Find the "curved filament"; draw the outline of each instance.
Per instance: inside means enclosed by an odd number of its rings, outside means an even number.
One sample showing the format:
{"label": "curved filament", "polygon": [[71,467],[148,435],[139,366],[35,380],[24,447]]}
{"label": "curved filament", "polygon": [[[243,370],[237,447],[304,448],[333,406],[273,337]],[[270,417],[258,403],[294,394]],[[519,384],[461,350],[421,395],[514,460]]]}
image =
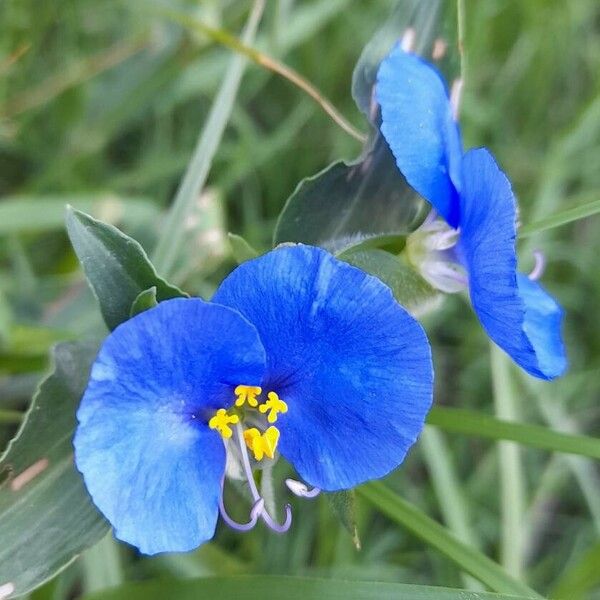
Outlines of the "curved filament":
{"label": "curved filament", "polygon": [[319,488],[315,487],[311,490],[308,489],[307,485],[302,482],[289,478],[285,480],[285,484],[292,493],[299,497],[308,498],[313,498],[319,495],[321,491]]}
{"label": "curved filament", "polygon": [[286,514],[285,521],[281,524],[277,523],[265,509],[263,509],[262,514],[262,518],[265,523],[269,528],[277,533],[284,533],[288,531],[291,526],[292,522],[292,512],[290,504],[286,504],[285,508]]}
{"label": "curved filament", "polygon": [[535,262],[534,268],[528,276],[530,280],[535,281],[539,280],[542,276],[545,270],[546,261],[544,253],[538,250],[533,251],[533,255]]}
{"label": "curved filament", "polygon": [[237,531],[244,532],[249,531],[255,527],[264,509],[264,499],[260,498],[253,506],[250,512],[250,521],[243,524],[236,521],[231,517],[230,517],[225,508],[223,500],[223,495],[221,494],[219,501],[219,508],[221,516],[228,526]]}

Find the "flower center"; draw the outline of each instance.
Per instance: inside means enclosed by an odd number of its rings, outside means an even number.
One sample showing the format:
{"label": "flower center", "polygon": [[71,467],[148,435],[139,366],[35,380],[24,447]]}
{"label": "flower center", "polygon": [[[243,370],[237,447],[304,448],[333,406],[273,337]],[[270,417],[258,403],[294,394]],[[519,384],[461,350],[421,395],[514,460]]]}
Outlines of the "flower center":
{"label": "flower center", "polygon": [[273,391],[268,392],[267,398],[263,403],[259,403],[258,396],[262,395],[262,387],[256,386],[238,385],[234,391],[236,398],[234,407],[229,411],[224,408],[218,409],[208,424],[210,428],[218,431],[225,440],[231,439],[233,431],[230,425],[235,425],[247,419],[260,426],[263,426],[264,418],[259,415],[266,415],[266,421],[271,425],[263,431],[257,427],[246,428],[243,433],[243,438],[248,449],[252,451],[256,461],[261,461],[265,457],[271,459],[275,458],[275,452],[280,435],[280,430],[272,425],[277,421],[279,414],[287,413],[288,405]]}
{"label": "flower center", "polygon": [[[279,429],[273,425],[278,419],[279,415],[288,412],[288,405],[273,391],[268,392],[263,403],[259,399],[263,388],[256,386],[238,385],[234,391],[236,399],[231,409],[219,408],[208,422],[209,428],[218,432],[226,443],[227,451],[233,454],[239,462],[253,502],[250,512],[250,519],[245,523],[239,523],[230,516],[225,508],[222,490],[219,500],[219,511],[224,521],[232,528],[239,531],[247,531],[253,528],[261,518],[271,530],[282,534],[290,528],[292,520],[291,505],[286,503],[284,523],[280,523],[275,520],[267,508],[265,499],[259,491],[253,472],[253,468],[247,450],[252,452],[257,463],[265,458],[274,459],[280,435]],[[301,482],[287,478],[286,483],[289,490],[298,497],[313,498],[321,492],[318,488],[309,489]],[[262,472],[262,478],[270,477],[270,469],[268,465]],[[222,487],[226,484],[223,477]],[[243,428],[249,423],[250,427]]]}
{"label": "flower center", "polygon": [[406,253],[408,260],[431,286],[445,293],[454,293],[466,290],[468,283],[468,279],[466,271],[460,260],[457,248],[460,231],[450,227],[432,212],[421,227],[408,236],[406,244]]}

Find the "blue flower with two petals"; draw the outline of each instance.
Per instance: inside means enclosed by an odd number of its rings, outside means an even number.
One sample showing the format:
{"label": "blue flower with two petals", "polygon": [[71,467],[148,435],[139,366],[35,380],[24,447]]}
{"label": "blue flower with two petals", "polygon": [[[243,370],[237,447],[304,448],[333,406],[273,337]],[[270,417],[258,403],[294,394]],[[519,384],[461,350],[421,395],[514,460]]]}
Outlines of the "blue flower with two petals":
{"label": "blue flower with two petals", "polygon": [[281,248],[241,265],[222,283],[211,303],[198,299],[170,299],[120,325],[107,337],[92,367],[90,380],[77,414],[79,423],[74,440],[76,463],[94,502],[114,527],[115,535],[147,554],[190,550],[213,537],[219,512],[228,523],[233,522],[224,509],[222,495],[227,459],[239,462],[254,501],[249,523],[236,528],[249,528],[260,518],[279,532],[289,527],[289,518],[280,526],[266,510],[252,477],[251,467],[280,453],[314,491],[293,480],[288,486],[299,495],[311,496],[320,490],[344,490],[371,479],[383,477],[400,464],[421,430],[432,400],[432,370],[430,348],[421,326],[395,301],[389,289],[378,280],[314,247],[300,245]]}
{"label": "blue flower with two petals", "polygon": [[381,131],[394,155],[399,169],[413,188],[428,201],[450,227],[445,232],[429,218],[420,234],[433,233],[423,246],[430,256],[422,257],[425,276],[446,291],[455,291],[463,283],[468,286],[472,305],[487,334],[527,372],[542,379],[551,379],[565,372],[567,364],[561,333],[562,309],[534,278],[518,274],[515,248],[516,234],[516,202],[509,181],[488,150],[481,148],[463,152],[460,134],[444,82],[436,69],[417,56],[406,52],[398,45],[381,63],[377,76],[376,96],[381,108]]}

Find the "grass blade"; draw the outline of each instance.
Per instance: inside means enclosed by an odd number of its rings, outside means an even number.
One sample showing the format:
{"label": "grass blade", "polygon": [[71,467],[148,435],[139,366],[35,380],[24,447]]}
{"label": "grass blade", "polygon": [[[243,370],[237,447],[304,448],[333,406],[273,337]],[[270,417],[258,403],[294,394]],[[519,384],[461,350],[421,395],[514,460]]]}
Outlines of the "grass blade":
{"label": "grass blade", "polygon": [[[502,441],[498,446],[500,485],[501,533],[501,562],[508,572],[517,578],[523,578],[523,567],[525,495],[525,482],[520,449],[515,443]],[[517,401],[509,358],[496,345],[490,345],[490,351],[494,404],[497,416],[509,420],[515,420],[519,418]]]}
{"label": "grass blade", "polygon": [[93,56],[80,61],[61,71],[50,76],[35,87],[20,94],[8,100],[0,109],[0,117],[5,118],[12,118],[28,110],[40,107],[49,102],[68,89],[96,76],[105,71],[110,69],[123,62],[129,57],[145,48],[148,42],[146,35],[132,40],[123,40],[111,47]]}
{"label": "grass blade", "polygon": [[600,459],[600,439],[593,438],[588,436],[558,432],[542,426],[508,421],[495,418],[491,416],[471,410],[443,407],[432,408],[427,420],[429,424],[450,432],[497,440],[511,440],[530,447],[585,456],[596,459]]}
{"label": "grass blade", "polygon": [[[464,543],[475,548],[479,548],[480,544],[469,517],[469,503],[463,492],[458,476],[455,463],[451,452],[442,433],[433,427],[426,427],[420,436],[420,447],[430,475],[431,484],[435,491],[439,508],[443,516],[444,521],[453,533]],[[469,589],[479,591],[483,589],[478,581],[464,574],[463,581],[465,586]]]}
{"label": "grass blade", "polygon": [[[192,209],[200,191],[204,185],[217,149],[230,116],[247,60],[244,56],[234,55],[213,104],[185,174],[170,210],[153,256],[153,261],[158,271],[168,276],[172,269],[183,240],[184,221]],[[241,40],[247,44],[253,41],[264,7],[264,0],[255,0]]]}
{"label": "grass blade", "polygon": [[587,203],[555,213],[555,214],[525,226],[519,230],[519,239],[528,237],[533,234],[559,227],[566,224],[600,213],[600,200],[594,200]]}
{"label": "grass blade", "polygon": [[496,563],[475,549],[462,543],[447,529],[420,511],[414,506],[396,494],[380,481],[375,481],[361,487],[357,490],[360,495],[395,522],[415,535],[427,544],[442,553],[464,571],[499,593],[513,594],[538,599],[542,597],[525,584],[513,578]]}
{"label": "grass blade", "polygon": [[361,143],[366,143],[367,135],[358,131],[312,83],[290,67],[254,48],[242,42],[224,30],[211,27],[202,22],[173,11],[164,11],[170,18],[186,27],[196,30],[205,35],[215,42],[221,44],[246,57],[257,65],[267,69],[286,79],[313,99],[340,128]]}
{"label": "grass blade", "polygon": [[600,583],[600,570],[597,568],[600,563],[600,542],[591,548],[573,565],[566,569],[559,580],[555,585],[550,595],[553,598],[568,600],[583,600],[588,597],[588,593],[596,586]]}
{"label": "grass blade", "polygon": [[523,596],[508,596],[489,593],[474,593],[462,590],[428,586],[411,585],[370,581],[353,581],[299,577],[254,575],[254,576],[220,577],[209,577],[186,580],[163,580],[129,583],[121,587],[84,596],[84,600],[155,600],[166,598],[173,600],[195,600],[199,598],[218,598],[222,600],[254,600],[258,598],[286,598],[286,600],[305,600],[318,599],[339,600],[395,600],[399,599],[422,600],[526,600]]}

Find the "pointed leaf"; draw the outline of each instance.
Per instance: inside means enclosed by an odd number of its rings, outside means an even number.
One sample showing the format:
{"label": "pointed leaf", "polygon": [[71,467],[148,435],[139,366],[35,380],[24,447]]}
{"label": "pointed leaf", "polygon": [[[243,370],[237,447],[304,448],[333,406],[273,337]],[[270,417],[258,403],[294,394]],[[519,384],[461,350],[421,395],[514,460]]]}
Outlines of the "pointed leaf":
{"label": "pointed leaf", "polygon": [[157,306],[157,291],[156,286],[154,286],[140,293],[136,298],[131,307],[130,314],[130,318],[144,311]]}
{"label": "pointed leaf", "polygon": [[154,286],[156,287],[156,296],[158,301],[186,295],[181,291],[159,277],[140,244],[111,225],[103,223],[86,214],[68,207],[66,220],[67,230],[74,249],[82,265],[89,283],[99,302],[101,311],[106,324],[111,330],[129,318],[131,307],[140,293]]}
{"label": "pointed leaf", "polygon": [[352,542],[357,550],[360,550],[361,544],[358,532],[356,518],[356,493],[352,490],[338,491],[340,492],[327,493],[326,497],[333,511],[352,538]]}
{"label": "pointed leaf", "polygon": [[286,242],[300,242],[322,247],[334,253],[338,253],[373,238],[391,235],[406,235],[415,229],[421,221],[425,203],[408,185],[397,169],[393,158],[384,140],[379,136],[372,149],[363,160],[353,163],[337,162],[315,176],[303,180],[288,200],[278,220],[274,238],[274,245]]}
{"label": "pointed leaf", "polygon": [[232,233],[228,233],[228,237],[234,259],[239,264],[256,257],[259,255],[258,251],[251,246],[243,237]]}

